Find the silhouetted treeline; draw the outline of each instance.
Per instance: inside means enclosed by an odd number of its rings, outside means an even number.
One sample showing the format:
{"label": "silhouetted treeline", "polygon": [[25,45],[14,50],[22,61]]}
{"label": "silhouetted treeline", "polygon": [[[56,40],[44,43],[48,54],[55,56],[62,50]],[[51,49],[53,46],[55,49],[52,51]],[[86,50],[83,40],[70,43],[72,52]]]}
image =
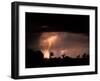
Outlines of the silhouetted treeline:
{"label": "silhouetted treeline", "polygon": [[55,58],[57,57],[53,58],[51,57],[54,55],[51,51],[50,55],[50,59],[45,59],[44,60],[43,55],[41,51],[34,51],[30,49],[29,49],[27,50],[26,51],[26,68],[42,67],[49,67],[64,66],[74,66],[85,65],[89,65],[89,54],[84,53],[81,57],[80,55],[78,56],[76,57],[78,58],[73,58],[63,55],[62,54],[62,58],[58,57],[60,58]]}

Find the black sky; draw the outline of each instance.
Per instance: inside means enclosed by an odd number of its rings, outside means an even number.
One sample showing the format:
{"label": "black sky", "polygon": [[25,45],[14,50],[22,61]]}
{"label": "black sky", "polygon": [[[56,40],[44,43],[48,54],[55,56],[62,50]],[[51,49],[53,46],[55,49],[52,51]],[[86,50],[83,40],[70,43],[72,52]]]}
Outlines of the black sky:
{"label": "black sky", "polygon": [[60,14],[49,14],[45,13],[47,14],[43,13],[26,13],[26,28],[27,32],[31,32],[36,31],[34,32],[39,31],[66,31],[70,32],[83,33],[89,33],[89,16],[87,15],[70,15],[66,14],[68,15]]}

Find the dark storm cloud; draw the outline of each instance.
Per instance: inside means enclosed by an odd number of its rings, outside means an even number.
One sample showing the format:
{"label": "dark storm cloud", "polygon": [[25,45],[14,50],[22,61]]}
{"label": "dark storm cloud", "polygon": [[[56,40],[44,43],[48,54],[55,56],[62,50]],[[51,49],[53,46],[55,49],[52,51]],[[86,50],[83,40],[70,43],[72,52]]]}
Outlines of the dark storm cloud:
{"label": "dark storm cloud", "polygon": [[26,13],[26,31],[29,32],[47,32],[52,31],[50,32],[59,31],[57,32],[61,31],[59,32],[63,31],[61,32],[65,31],[70,32],[83,33],[88,34],[89,32],[89,16],[87,15],[77,15],[65,14],[67,15],[61,14],[54,14],[40,13]]}

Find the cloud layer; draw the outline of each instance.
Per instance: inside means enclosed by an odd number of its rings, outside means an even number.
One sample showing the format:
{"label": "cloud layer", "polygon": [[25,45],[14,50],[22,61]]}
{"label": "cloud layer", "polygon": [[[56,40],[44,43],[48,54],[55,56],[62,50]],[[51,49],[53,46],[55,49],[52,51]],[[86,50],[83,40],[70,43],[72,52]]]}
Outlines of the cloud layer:
{"label": "cloud layer", "polygon": [[77,33],[63,32],[45,32],[43,33],[42,33],[40,37],[40,41],[46,40],[47,39],[51,37],[52,36],[57,36],[57,38],[53,44],[51,46],[49,51],[54,53],[55,58],[56,57],[59,57],[63,54],[67,55],[65,56],[75,57],[79,55],[81,56],[82,54],[87,53],[88,55],[89,49],[89,39],[88,35],[83,34],[81,33]]}

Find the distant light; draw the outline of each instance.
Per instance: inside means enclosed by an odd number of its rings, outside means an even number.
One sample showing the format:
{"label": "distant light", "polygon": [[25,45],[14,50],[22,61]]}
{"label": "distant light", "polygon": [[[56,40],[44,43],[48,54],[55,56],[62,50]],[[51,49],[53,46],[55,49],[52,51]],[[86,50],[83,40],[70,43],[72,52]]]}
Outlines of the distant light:
{"label": "distant light", "polygon": [[43,28],[48,28],[48,26],[44,25],[45,26],[40,26]]}

